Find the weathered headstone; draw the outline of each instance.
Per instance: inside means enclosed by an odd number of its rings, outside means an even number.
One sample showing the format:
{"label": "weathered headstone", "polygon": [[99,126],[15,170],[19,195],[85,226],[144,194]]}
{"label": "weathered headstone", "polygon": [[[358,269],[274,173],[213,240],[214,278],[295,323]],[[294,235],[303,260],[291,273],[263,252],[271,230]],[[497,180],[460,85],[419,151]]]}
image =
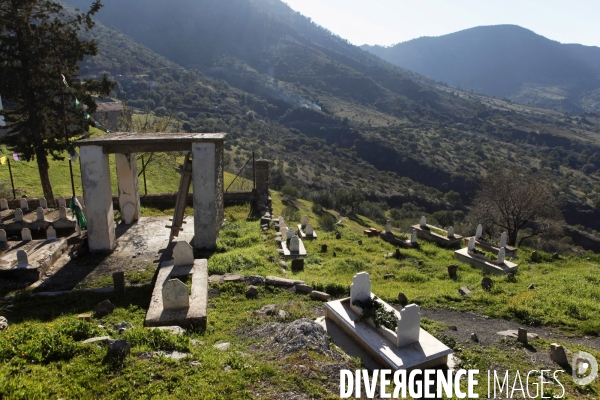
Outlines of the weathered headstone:
{"label": "weathered headstone", "polygon": [[293,272],[301,271],[304,270],[304,259],[293,259],[292,262],[291,267]]}
{"label": "weathered headstone", "polygon": [[518,341],[524,344],[527,344],[528,342],[527,330],[522,328],[519,328],[518,331]]}
{"label": "weathered headstone", "polygon": [[293,229],[291,228],[290,227],[287,231],[286,235],[286,239],[290,240],[291,239],[295,236],[295,233]]}
{"label": "weathered headstone", "polygon": [[411,344],[419,342],[420,330],[420,323],[421,315],[419,306],[415,304],[410,304],[400,311],[401,316],[397,324],[397,347],[402,347]]}
{"label": "weathered headstone", "polygon": [[116,295],[121,296],[125,295],[125,280],[124,271],[117,271],[119,272],[114,272],[112,275],[114,292]]}
{"label": "weathered headstone", "polygon": [[280,231],[282,239],[285,240],[287,239],[287,235],[288,229],[285,225],[281,227],[280,226]]}
{"label": "weathered headstone", "polygon": [[295,235],[293,235],[290,239],[290,244],[289,248],[290,252],[299,252],[300,248],[299,241],[300,243],[300,239]]}
{"label": "weathered headstone", "polygon": [[470,239],[469,237],[468,247],[468,251],[471,252],[475,249],[475,238],[471,237]]}
{"label": "weathered headstone", "polygon": [[566,352],[565,348],[561,345],[552,342],[551,347],[550,354],[550,358],[556,363],[562,366],[567,366],[569,365],[569,361]]}
{"label": "weathered headstone", "polygon": [[420,223],[419,224],[422,229],[425,228],[426,228],[427,224],[425,215],[424,217],[423,215],[420,220]]}
{"label": "weathered headstone", "polygon": [[482,236],[483,232],[483,228],[481,224],[480,223],[477,227],[476,231],[476,235],[475,235],[477,239],[480,239]]}
{"label": "weathered headstone", "polygon": [[451,226],[450,226],[447,231],[447,237],[450,238],[454,237],[454,228]]}
{"label": "weathered headstone", "polygon": [[47,204],[47,200],[43,197],[42,196],[39,200],[39,206],[44,209],[48,208]]}
{"label": "weathered headstone", "polygon": [[190,265],[194,264],[194,257],[193,250],[192,246],[188,243],[183,241],[178,241],[173,250],[173,258],[175,266]]}
{"label": "weathered headstone", "polygon": [[506,252],[505,247],[501,247],[498,254],[496,262],[499,266],[500,265],[504,264]]}
{"label": "weathered headstone", "polygon": [[43,222],[45,217],[44,213],[44,209],[42,207],[38,207],[36,211],[37,216],[36,214],[37,220],[39,222]]}
{"label": "weathered headstone", "polygon": [[314,236],[314,230],[313,226],[309,223],[308,223],[305,228],[305,235],[309,237]]}
{"label": "weathered headstone", "polygon": [[162,290],[163,304],[163,309],[167,310],[187,308],[189,307],[189,296],[188,289],[187,285],[178,279],[169,279],[165,284]]}
{"label": "weathered headstone", "polygon": [[0,230],[0,243],[6,243],[7,241],[7,235],[5,230],[1,229]]}
{"label": "weathered headstone", "polygon": [[31,241],[32,239],[31,231],[27,228],[23,228],[21,231],[21,237],[22,241]]}
{"label": "weathered headstone", "polygon": [[20,208],[23,210],[27,210],[28,208],[28,202],[26,198],[21,198],[20,201]]}
{"label": "weathered headstone", "polygon": [[17,208],[14,213],[15,217],[15,222],[22,222],[23,220],[23,212],[21,208]]}
{"label": "weathered headstone", "polygon": [[371,283],[369,274],[365,272],[357,273],[353,278],[352,284],[350,286],[350,292],[351,304],[358,300],[363,302],[371,298]]}
{"label": "weathered headstone", "polygon": [[279,216],[278,218],[278,222],[280,226],[283,224],[284,224],[284,218],[283,216]]}
{"label": "weathered headstone", "polygon": [[481,282],[481,285],[483,289],[487,291],[490,290],[493,286],[493,280],[488,277],[484,277]]}
{"label": "weathered headstone", "polygon": [[322,244],[321,247],[321,251],[322,253],[326,253],[328,249],[328,245],[326,244]]}
{"label": "weathered headstone", "polygon": [[416,244],[418,243],[417,232],[416,230],[413,230],[411,237],[411,241],[410,239],[411,244]]}
{"label": "weathered headstone", "polygon": [[8,203],[6,199],[4,198],[2,199],[0,199],[0,210],[8,210]]}
{"label": "weathered headstone", "polygon": [[25,267],[28,265],[29,265],[28,259],[28,255],[26,251],[22,250],[18,250],[17,253],[17,267]]}
{"label": "weathered headstone", "polygon": [[301,222],[301,226],[304,227],[308,225],[309,221],[308,215],[307,217],[306,215],[302,217]]}
{"label": "weathered headstone", "polygon": [[463,287],[459,288],[459,293],[463,296],[469,296],[471,293],[470,289],[467,287]]}
{"label": "weathered headstone", "polygon": [[456,279],[457,277],[457,275],[458,265],[450,265],[446,268],[448,269],[448,274],[451,279]]}
{"label": "weathered headstone", "polygon": [[49,226],[46,231],[46,234],[47,240],[53,240],[57,239],[56,232],[56,230],[51,226]]}
{"label": "weathered headstone", "polygon": [[385,229],[385,233],[392,233],[392,225],[390,220],[387,220],[387,221]]}
{"label": "weathered headstone", "polygon": [[501,248],[506,247],[507,241],[507,232],[503,232],[501,236],[499,247]]}
{"label": "weathered headstone", "polygon": [[122,214],[122,218],[125,224],[129,225],[133,222],[133,218],[135,211],[135,206],[133,203],[129,202],[123,206]]}
{"label": "weathered headstone", "polygon": [[66,209],[66,201],[64,197],[59,197],[58,200],[58,204],[59,208],[61,207],[65,207]]}
{"label": "weathered headstone", "polygon": [[66,207],[62,206],[60,208],[59,206],[58,217],[60,219],[65,219],[67,218],[67,214]]}

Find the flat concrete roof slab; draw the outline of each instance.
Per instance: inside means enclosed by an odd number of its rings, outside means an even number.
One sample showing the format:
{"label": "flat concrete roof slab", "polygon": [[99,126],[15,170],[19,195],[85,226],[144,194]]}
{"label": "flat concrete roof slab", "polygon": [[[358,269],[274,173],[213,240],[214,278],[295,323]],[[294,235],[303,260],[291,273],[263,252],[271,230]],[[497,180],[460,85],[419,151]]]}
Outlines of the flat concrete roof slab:
{"label": "flat concrete roof slab", "polygon": [[155,152],[178,151],[191,150],[191,144],[197,142],[216,142],[223,141],[227,134],[225,133],[146,133],[124,132],[113,132],[102,136],[76,141],[73,145],[82,146],[102,146],[107,154],[118,153]]}

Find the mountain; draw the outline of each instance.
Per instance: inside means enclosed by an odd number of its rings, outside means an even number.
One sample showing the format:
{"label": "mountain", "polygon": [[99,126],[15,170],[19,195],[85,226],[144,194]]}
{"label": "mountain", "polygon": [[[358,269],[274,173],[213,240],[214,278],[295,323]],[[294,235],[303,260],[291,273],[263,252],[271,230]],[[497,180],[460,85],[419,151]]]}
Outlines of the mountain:
{"label": "mountain", "polygon": [[575,44],[562,44],[515,25],[498,25],[477,27],[438,37],[423,37],[387,47],[363,45],[362,48],[392,63],[457,87],[526,104],[574,113],[600,111],[600,48]]}
{"label": "mountain", "polygon": [[[114,70],[108,69],[119,83],[115,94],[133,106],[163,112],[167,109],[183,114],[185,129],[199,132],[228,131],[226,159],[232,173],[240,169],[251,152],[273,161],[273,186],[292,185],[300,188],[303,197],[350,188],[359,189],[369,201],[366,216],[385,221],[384,211],[392,208],[398,218],[426,213],[464,211],[483,177],[495,169],[510,167],[548,179],[563,202],[563,212],[568,223],[591,231],[600,229],[600,187],[597,183],[600,160],[600,115],[590,114],[572,117],[556,111],[533,107],[449,87],[425,76],[396,66],[347,42],[276,0],[181,0],[176,7],[167,0],[107,0],[97,19],[111,28],[111,36],[94,29],[90,34],[99,36],[101,60],[114,60]],[[136,42],[139,46],[122,52],[111,37],[118,33],[124,43]],[[131,55],[141,54],[155,66],[142,66]],[[69,0],[70,4],[84,8],[89,1]],[[168,60],[170,67],[159,66]]]}

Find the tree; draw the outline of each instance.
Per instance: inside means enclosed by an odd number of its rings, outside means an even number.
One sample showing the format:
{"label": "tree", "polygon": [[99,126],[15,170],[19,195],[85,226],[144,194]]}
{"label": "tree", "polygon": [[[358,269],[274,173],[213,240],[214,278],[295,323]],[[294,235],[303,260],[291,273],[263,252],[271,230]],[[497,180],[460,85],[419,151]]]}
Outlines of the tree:
{"label": "tree", "polygon": [[545,182],[537,175],[520,175],[516,171],[506,170],[501,170],[490,173],[484,181],[474,201],[474,205],[468,218],[474,223],[481,223],[488,233],[494,232],[496,227],[506,231],[508,236],[507,245],[516,246],[518,233],[526,228],[528,233],[522,236],[519,241],[519,246],[525,239],[554,230],[563,220],[558,201],[552,192],[550,184]]}
{"label": "tree", "polygon": [[[83,29],[87,31],[93,27],[94,23],[91,18],[102,6],[99,0],[95,1],[87,13],[67,13],[61,4],[46,0],[3,0],[0,4],[0,94],[15,105],[12,109],[3,111],[9,133],[1,141],[27,161],[36,159],[44,195],[51,205],[55,201],[49,177],[48,155],[57,160],[64,160],[62,154],[67,148],[61,90],[68,90],[63,83],[62,74],[70,85],[70,89],[81,102],[77,106],[71,96],[66,97],[68,136],[75,137],[86,131],[91,121],[85,117],[86,113],[92,113],[97,109],[91,94],[108,95],[114,86],[105,75],[101,82],[90,80],[76,82],[73,78],[79,69],[77,63],[83,60],[85,56],[97,55],[97,44],[93,41],[79,40],[78,33]],[[82,105],[88,106],[86,111]]]}
{"label": "tree", "polygon": [[356,189],[341,189],[333,193],[334,201],[335,199],[336,208],[346,214],[354,215],[355,209],[359,207],[360,203],[364,201],[364,197],[360,191]]}

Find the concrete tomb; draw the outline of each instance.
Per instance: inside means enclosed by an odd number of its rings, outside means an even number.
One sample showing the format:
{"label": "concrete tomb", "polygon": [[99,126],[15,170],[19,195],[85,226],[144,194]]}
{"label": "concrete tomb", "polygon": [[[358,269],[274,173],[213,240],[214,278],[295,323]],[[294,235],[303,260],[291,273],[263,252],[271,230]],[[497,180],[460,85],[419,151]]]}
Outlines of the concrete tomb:
{"label": "concrete tomb", "polygon": [[61,207],[65,207],[66,209],[66,201],[64,197],[59,197],[58,200],[58,204],[59,208]]}
{"label": "concrete tomb", "polygon": [[295,235],[291,228],[288,232],[292,232],[292,236],[289,240],[289,248],[288,246],[288,242],[284,240],[281,241],[281,245],[283,252],[284,257],[289,258],[303,257],[307,255],[306,249],[302,241],[299,237]]}
{"label": "concrete tomb", "polygon": [[40,198],[39,199],[39,206],[44,209],[46,209],[48,208],[47,204],[47,200],[43,197],[42,197]]}
{"label": "concrete tomb", "polygon": [[46,234],[47,240],[53,240],[57,239],[56,232],[56,230],[51,226],[50,225],[46,231]]}
{"label": "concrete tomb", "polygon": [[7,235],[5,230],[1,229],[0,230],[0,243],[7,243]]}
{"label": "concrete tomb", "polygon": [[43,222],[45,218],[44,211],[45,210],[41,207],[38,207],[36,211],[36,215],[38,223],[39,222]]}
{"label": "concrete tomb", "polygon": [[20,201],[20,208],[23,210],[27,210],[28,208],[28,203],[26,198],[21,198]]}
{"label": "concrete tomb", "polygon": [[7,200],[3,198],[4,199],[0,199],[0,210],[7,210],[9,209]]}
{"label": "concrete tomb", "polygon": [[184,308],[189,308],[189,296],[188,289],[187,285],[178,279],[169,279],[165,284],[162,291],[163,303],[163,308],[166,310],[172,310]]}
{"label": "concrete tomb", "polygon": [[175,266],[194,265],[194,258],[193,249],[191,245],[186,242],[180,241],[176,243],[176,244],[173,250],[173,261]]}
{"label": "concrete tomb", "polygon": [[517,272],[518,264],[505,260],[506,254],[506,248],[504,247],[500,248],[496,259],[489,258],[479,250],[475,249],[476,241],[474,236],[469,239],[467,248],[456,250],[454,254],[454,258],[459,261],[469,264],[473,267],[478,268],[490,273],[501,274]]}
{"label": "concrete tomb", "polygon": [[27,228],[23,228],[21,231],[21,237],[22,241],[30,241],[32,240],[32,236],[31,231]]}
{"label": "concrete tomb", "polygon": [[17,208],[14,213],[15,217],[15,222],[23,222],[23,212],[21,208]]}

